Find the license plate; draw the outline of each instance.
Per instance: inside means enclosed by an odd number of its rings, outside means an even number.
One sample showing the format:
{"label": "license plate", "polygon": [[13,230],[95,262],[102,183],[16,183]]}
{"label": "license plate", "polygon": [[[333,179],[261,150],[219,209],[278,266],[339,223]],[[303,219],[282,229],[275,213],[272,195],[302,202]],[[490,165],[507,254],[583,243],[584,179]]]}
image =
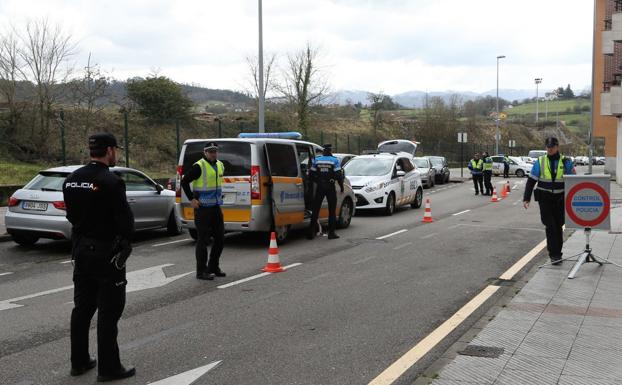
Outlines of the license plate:
{"label": "license plate", "polygon": [[48,203],[42,202],[34,202],[26,201],[22,203],[22,208],[25,210],[46,211],[48,206]]}
{"label": "license plate", "polygon": [[236,193],[234,192],[232,193],[227,193],[223,194],[223,203],[226,204],[235,204],[236,202]]}

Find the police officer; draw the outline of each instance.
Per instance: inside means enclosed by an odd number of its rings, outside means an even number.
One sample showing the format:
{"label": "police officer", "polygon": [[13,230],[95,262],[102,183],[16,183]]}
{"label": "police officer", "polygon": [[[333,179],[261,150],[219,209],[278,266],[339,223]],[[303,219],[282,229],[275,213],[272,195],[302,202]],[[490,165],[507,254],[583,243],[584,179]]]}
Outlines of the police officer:
{"label": "police officer", "polygon": [[483,152],[483,177],[485,189],[486,191],[484,195],[491,196],[493,191],[493,186],[491,182],[493,165],[493,161],[487,152]]}
{"label": "police officer", "polygon": [[559,153],[559,143],[556,137],[550,137],[545,140],[547,154],[539,157],[534,163],[524,192],[523,203],[525,209],[529,208],[532,192],[534,192],[535,200],[539,202],[541,221],[546,227],[547,248],[551,262],[556,265],[561,263],[562,256],[564,215],[564,186],[563,175],[576,174],[572,161]]}
{"label": "police officer", "polygon": [[475,191],[475,195],[479,195],[480,190],[484,195],[483,180],[483,162],[480,158],[479,153],[475,153],[474,158],[469,161],[468,167],[471,172],[473,180]]}
{"label": "police officer", "polygon": [[131,252],[130,239],[134,226],[134,217],[127,202],[125,184],[121,178],[109,171],[109,167],[115,166],[117,142],[113,134],[101,133],[89,137],[90,162],[67,177],[63,185],[63,191],[67,214],[67,218],[72,225],[72,258],[75,262],[73,275],[74,287],[74,307],[71,317],[71,376],[78,376],[95,367],[97,362],[89,356],[89,331],[91,319],[97,309],[98,381],[110,381],[130,377],[135,374],[135,367],[126,368],[121,364],[117,339],[118,330],[117,325],[124,309],[126,297],[126,280],[125,261]]}
{"label": "police officer", "polygon": [[510,160],[508,156],[504,155],[503,158],[504,171],[503,172],[503,177],[507,179],[509,176]]}
{"label": "police officer", "polygon": [[[221,207],[223,203],[222,196],[222,190],[224,171],[224,164],[218,160],[218,145],[214,142],[208,142],[204,147],[203,157],[195,163],[183,177],[181,185],[194,210],[195,224],[197,235],[196,249],[195,253],[197,266],[196,279],[213,280],[214,276],[225,277],[225,273],[220,269],[219,262],[224,245],[224,219]],[[210,237],[214,237],[208,262],[207,247],[209,243]]]}
{"label": "police officer", "polygon": [[335,186],[335,181],[339,184],[341,193],[344,191],[343,182],[344,178],[339,159],[332,155],[332,144],[325,144],[324,147],[323,155],[318,157],[313,160],[309,175],[309,179],[316,184],[316,190],[313,202],[312,215],[307,238],[314,239],[317,229],[317,224],[319,213],[324,197],[327,199],[329,211],[329,228],[328,239],[335,239],[340,237],[335,233],[336,223],[336,210],[337,198]]}

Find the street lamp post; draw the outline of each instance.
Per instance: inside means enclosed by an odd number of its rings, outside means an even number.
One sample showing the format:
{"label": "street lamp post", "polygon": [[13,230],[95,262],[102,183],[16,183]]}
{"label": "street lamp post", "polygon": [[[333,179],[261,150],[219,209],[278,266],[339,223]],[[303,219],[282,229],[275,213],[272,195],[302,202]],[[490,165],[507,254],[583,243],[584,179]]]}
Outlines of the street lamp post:
{"label": "street lamp post", "polygon": [[538,123],[539,117],[539,95],[538,93],[539,89],[539,85],[542,81],[542,78],[535,78],[536,90],[536,124]]}
{"label": "street lamp post", "polygon": [[264,85],[263,56],[263,37],[262,14],[262,0],[258,0],[258,21],[259,31],[258,54],[258,89],[259,95],[258,115],[259,125],[258,129],[259,133],[265,132],[264,121],[264,111],[265,107],[264,94]]}
{"label": "street lamp post", "polygon": [[496,87],[496,117],[495,145],[495,154],[499,154],[499,59],[501,59],[505,58],[504,54],[496,57],[497,61],[496,62],[497,66]]}

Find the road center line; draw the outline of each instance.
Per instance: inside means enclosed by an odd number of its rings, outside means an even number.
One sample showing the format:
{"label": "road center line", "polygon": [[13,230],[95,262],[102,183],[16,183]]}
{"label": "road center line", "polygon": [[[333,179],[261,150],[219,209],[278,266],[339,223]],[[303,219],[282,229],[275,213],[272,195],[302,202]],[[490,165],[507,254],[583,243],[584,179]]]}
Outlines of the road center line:
{"label": "road center line", "polygon": [[3,276],[13,274],[13,272],[3,272],[5,273],[0,273],[0,276]]}
{"label": "road center line", "polygon": [[468,212],[472,210],[468,209],[457,213],[452,214],[452,216],[457,216]]}
{"label": "road center line", "polygon": [[439,234],[437,233],[432,233],[425,236],[423,236],[419,239],[423,239],[421,240],[431,238]]}
{"label": "road center line", "polygon": [[470,301],[455,313],[455,314],[422,340],[369,383],[369,385],[388,385],[393,383],[455,329],[486,301],[498,291],[500,287],[489,285]]}
{"label": "road center line", "polygon": [[186,238],[184,239],[178,240],[162,243],[152,245],[152,247],[158,247],[173,244],[177,243],[184,242],[191,240],[191,238]]}
{"label": "road center line", "polygon": [[[264,272],[259,274],[242,279],[228,283],[223,285],[217,286],[218,289],[223,289],[238,285],[239,284],[254,280],[259,278],[273,274],[273,273]],[[291,268],[294,267],[302,265],[302,263],[295,263],[284,267],[282,268],[286,270]]]}
{"label": "road center line", "polygon": [[399,250],[410,245],[412,245],[412,242],[408,242],[406,243],[393,248],[393,250]]}
{"label": "road center line", "polygon": [[380,240],[388,238],[408,231],[407,229],[403,229],[389,234],[376,238],[376,240]]}

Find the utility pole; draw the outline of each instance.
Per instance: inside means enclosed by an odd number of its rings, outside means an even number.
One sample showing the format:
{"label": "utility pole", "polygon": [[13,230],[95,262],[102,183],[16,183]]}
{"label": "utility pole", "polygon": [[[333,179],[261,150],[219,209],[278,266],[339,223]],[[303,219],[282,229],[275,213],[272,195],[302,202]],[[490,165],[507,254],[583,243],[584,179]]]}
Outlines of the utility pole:
{"label": "utility pole", "polygon": [[536,125],[537,125],[539,118],[539,85],[542,81],[542,78],[535,78],[536,90]]}
{"label": "utility pole", "polygon": [[499,112],[499,60],[505,58],[503,54],[496,57],[497,61],[496,60],[497,65],[496,88],[496,115],[495,120],[496,120],[495,143],[495,154],[499,153],[499,139],[500,134],[499,133],[499,119],[500,121]]}
{"label": "utility pole", "polygon": [[264,82],[263,57],[263,36],[262,13],[262,0],[258,0],[258,17],[259,33],[258,56],[258,72],[259,79],[258,83],[259,87],[259,105],[258,107],[259,133],[265,133],[264,118],[265,107]]}

